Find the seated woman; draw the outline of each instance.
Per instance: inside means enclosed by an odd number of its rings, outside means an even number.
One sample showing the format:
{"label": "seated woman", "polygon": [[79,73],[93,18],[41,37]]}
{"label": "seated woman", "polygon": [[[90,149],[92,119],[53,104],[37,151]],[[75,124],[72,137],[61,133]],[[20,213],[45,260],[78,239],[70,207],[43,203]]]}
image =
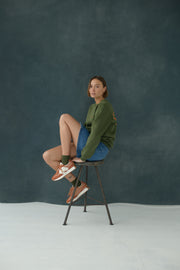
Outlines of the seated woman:
{"label": "seated woman", "polygon": [[[95,161],[104,159],[113,145],[115,138],[117,122],[112,106],[105,98],[108,96],[108,92],[106,82],[102,76],[95,76],[90,79],[88,86],[88,95],[96,101],[89,108],[84,126],[75,119],[69,114],[62,114],[59,121],[60,135],[61,145],[48,150],[43,153],[43,157],[45,161],[50,167],[56,171],[56,172],[52,178],[53,182],[59,180],[65,177],[72,185],[68,194],[68,198],[66,202],[70,203],[77,178],[71,172],[76,169],[74,162]],[[77,199],[90,189],[84,181],[78,181],[76,191],[73,200],[74,203]]]}

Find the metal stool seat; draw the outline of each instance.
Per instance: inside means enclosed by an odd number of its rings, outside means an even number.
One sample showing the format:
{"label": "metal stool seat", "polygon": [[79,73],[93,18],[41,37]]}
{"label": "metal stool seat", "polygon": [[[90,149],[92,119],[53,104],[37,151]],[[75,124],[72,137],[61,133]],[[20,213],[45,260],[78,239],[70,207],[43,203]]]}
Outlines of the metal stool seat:
{"label": "metal stool seat", "polygon": [[[100,187],[104,201],[103,205],[104,204],[106,208],[108,217],[109,219],[110,225],[114,225],[113,224],[110,213],[103,189],[99,173],[97,166],[99,166],[103,164],[104,162],[104,160],[99,160],[101,161],[88,161],[80,163],[75,162],[75,166],[76,165],[80,167],[78,173],[76,184],[73,192],[70,204],[69,204],[65,219],[63,225],[67,225],[67,221],[71,207],[73,203],[73,199],[77,186],[78,181],[80,178],[80,177],[83,167],[86,167],[86,177],[85,181],[87,184],[88,178],[88,167],[90,166],[94,166],[96,171],[97,177]],[[88,212],[86,211],[87,201],[87,191],[84,196],[84,212]]]}

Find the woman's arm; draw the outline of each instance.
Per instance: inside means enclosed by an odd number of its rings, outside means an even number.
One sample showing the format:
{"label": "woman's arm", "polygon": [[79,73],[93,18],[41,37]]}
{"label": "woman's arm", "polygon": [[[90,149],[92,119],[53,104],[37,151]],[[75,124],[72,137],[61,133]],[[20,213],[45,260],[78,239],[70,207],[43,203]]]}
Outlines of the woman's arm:
{"label": "woman's arm", "polygon": [[94,153],[97,147],[101,140],[101,138],[104,133],[109,126],[112,120],[113,114],[112,116],[112,112],[107,108],[108,107],[103,105],[99,106],[94,118],[92,122],[91,131],[85,146],[81,152],[81,159],[84,160],[85,160],[91,157]]}

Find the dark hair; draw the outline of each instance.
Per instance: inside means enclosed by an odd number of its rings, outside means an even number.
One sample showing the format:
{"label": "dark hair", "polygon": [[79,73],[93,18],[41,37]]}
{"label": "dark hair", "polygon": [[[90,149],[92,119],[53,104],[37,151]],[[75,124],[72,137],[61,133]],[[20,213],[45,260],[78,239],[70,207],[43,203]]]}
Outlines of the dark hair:
{"label": "dark hair", "polygon": [[108,95],[107,85],[105,79],[103,77],[99,76],[96,76],[92,77],[89,81],[88,87],[88,91],[87,91],[89,98],[90,96],[89,90],[91,85],[91,81],[94,79],[97,79],[102,82],[104,88],[105,87],[106,87],[106,91],[104,92],[103,96],[105,99]]}

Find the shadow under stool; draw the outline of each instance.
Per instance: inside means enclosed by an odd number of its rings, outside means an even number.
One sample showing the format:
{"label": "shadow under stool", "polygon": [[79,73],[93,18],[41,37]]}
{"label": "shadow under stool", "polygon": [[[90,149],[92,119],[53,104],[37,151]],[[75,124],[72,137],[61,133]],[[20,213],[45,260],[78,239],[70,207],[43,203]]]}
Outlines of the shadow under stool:
{"label": "shadow under stool", "polygon": [[[78,181],[80,178],[81,173],[83,168],[85,167],[86,169],[86,177],[85,181],[87,184],[88,178],[88,167],[93,166],[95,166],[94,167],[96,171],[97,177],[100,187],[104,202],[102,203],[105,205],[107,212],[108,217],[109,219],[110,225],[114,225],[113,224],[110,213],[108,206],[103,189],[101,180],[97,166],[99,166],[103,164],[104,162],[104,160],[99,160],[101,161],[88,161],[80,163],[75,162],[75,166],[76,165],[80,167],[78,173],[76,184],[72,195],[71,201],[68,207],[67,211],[63,225],[67,225],[67,221],[71,207],[73,203],[73,199],[77,186]],[[84,196],[84,212],[87,212],[86,208],[87,204],[87,191]]]}

